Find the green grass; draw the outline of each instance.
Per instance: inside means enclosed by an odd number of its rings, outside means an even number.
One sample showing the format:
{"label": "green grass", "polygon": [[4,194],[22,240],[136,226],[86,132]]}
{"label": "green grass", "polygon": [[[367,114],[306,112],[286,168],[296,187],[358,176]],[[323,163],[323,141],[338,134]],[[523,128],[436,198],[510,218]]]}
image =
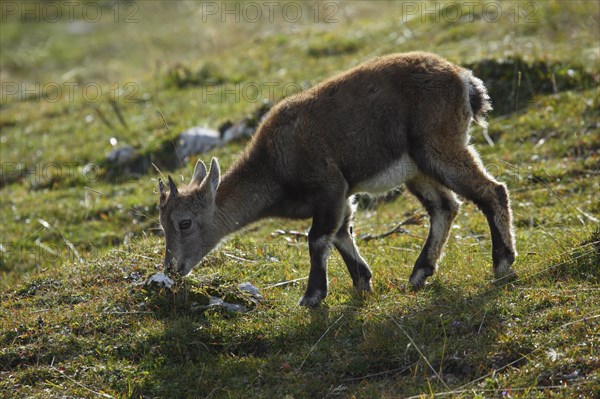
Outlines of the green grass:
{"label": "green grass", "polygon": [[[596,397],[600,395],[600,302],[599,158],[600,144],[598,42],[599,8],[594,2],[536,2],[535,23],[514,23],[509,17],[487,23],[476,6],[473,21],[449,22],[440,15],[403,21],[399,3],[340,3],[335,24],[315,23],[310,13],[294,25],[276,17],[273,23],[222,23],[210,18],[205,24],[193,2],[170,6],[157,2],[138,2],[137,24],[115,24],[110,13],[86,35],[69,35],[67,23],[21,22],[14,18],[2,23],[0,71],[3,82],[41,83],[77,81],[81,85],[97,82],[105,94],[98,101],[86,101],[80,94],[53,102],[34,96],[24,100],[4,95],[0,104],[2,183],[0,190],[0,397],[241,397],[483,397]],[[427,235],[428,221],[404,227],[410,232],[358,243],[374,272],[374,292],[364,299],[355,294],[341,258],[334,253],[330,262],[330,295],[319,309],[309,310],[296,306],[307,281],[272,287],[279,282],[300,279],[308,275],[308,245],[302,237],[272,234],[278,229],[307,231],[310,221],[265,220],[233,236],[172,291],[146,288],[140,282],[161,268],[164,243],[157,226],[157,172],[110,181],[103,178],[102,162],[113,138],[153,155],[189,125],[215,126],[227,120],[239,120],[256,109],[260,102],[226,97],[227,90],[258,82],[277,82],[271,101],[284,97],[283,85],[300,90],[376,55],[413,50],[429,50],[474,68],[492,84],[496,113],[489,119],[490,146],[479,127],[472,129],[473,140],[490,172],[508,185],[511,193],[519,255],[515,265],[519,279],[507,284],[492,284],[490,233],[483,215],[470,202],[462,205],[438,271],[424,290],[416,294],[407,288],[410,271]],[[407,218],[425,212],[414,198],[404,195],[357,213],[355,235],[383,233]],[[201,308],[213,294],[249,307],[243,315]],[[132,103],[121,95],[116,101],[127,125],[122,124],[110,103],[114,81],[121,89],[131,82],[137,90]],[[225,170],[246,143],[240,141],[202,156],[218,156]],[[236,286],[250,280],[266,299],[255,306]],[[187,181],[193,169],[162,170]],[[505,65],[516,65],[516,76]]]}

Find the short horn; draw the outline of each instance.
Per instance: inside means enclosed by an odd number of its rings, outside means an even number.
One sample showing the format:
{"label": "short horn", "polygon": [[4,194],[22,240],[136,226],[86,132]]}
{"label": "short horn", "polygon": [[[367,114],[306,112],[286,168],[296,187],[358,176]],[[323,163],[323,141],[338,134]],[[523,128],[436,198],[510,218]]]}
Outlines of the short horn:
{"label": "short horn", "polygon": [[170,175],[168,177],[169,188],[170,192],[170,196],[174,196],[178,194],[178,191],[176,186]]}

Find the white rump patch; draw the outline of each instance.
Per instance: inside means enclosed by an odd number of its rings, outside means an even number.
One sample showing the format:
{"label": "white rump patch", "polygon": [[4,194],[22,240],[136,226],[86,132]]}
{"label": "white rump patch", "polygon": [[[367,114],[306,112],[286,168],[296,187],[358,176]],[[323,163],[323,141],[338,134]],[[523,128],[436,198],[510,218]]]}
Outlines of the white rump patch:
{"label": "white rump patch", "polygon": [[418,173],[418,169],[416,165],[409,156],[405,154],[386,169],[366,180],[359,182],[352,190],[353,193],[366,192],[375,194],[380,193],[384,193],[393,189],[399,186],[416,175]]}

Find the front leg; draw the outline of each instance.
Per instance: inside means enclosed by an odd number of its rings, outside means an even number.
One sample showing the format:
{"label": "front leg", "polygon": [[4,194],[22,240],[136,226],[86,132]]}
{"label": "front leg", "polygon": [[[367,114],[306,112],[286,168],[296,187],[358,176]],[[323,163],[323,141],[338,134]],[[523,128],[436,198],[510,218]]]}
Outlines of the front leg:
{"label": "front leg", "polygon": [[327,273],[327,259],[331,250],[332,240],[329,235],[313,234],[314,224],[308,236],[309,244],[310,260],[311,264],[310,269],[307,288],[305,293],[299,303],[301,306],[314,307],[318,306],[322,300],[326,297],[328,288]]}
{"label": "front leg", "polygon": [[[309,248],[311,265],[309,275],[307,288],[305,293],[299,303],[302,306],[314,307],[319,305],[322,300],[326,297],[328,284],[327,277],[327,260],[331,250],[335,233],[339,230],[344,218],[346,194],[347,187],[344,180],[339,179],[337,184],[330,184],[328,192],[318,198],[314,203],[315,212],[314,210],[313,222],[308,237]],[[332,183],[336,180],[330,179],[329,181]]]}

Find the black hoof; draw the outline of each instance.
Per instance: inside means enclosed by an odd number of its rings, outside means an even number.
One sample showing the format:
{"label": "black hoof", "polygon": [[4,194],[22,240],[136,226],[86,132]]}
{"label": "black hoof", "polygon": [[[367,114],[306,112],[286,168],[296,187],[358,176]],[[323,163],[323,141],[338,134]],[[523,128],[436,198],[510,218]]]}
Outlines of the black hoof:
{"label": "black hoof", "polygon": [[320,290],[317,290],[310,294],[307,293],[306,292],[299,302],[299,305],[302,306],[313,308],[318,306],[326,296],[328,294],[327,293]]}

